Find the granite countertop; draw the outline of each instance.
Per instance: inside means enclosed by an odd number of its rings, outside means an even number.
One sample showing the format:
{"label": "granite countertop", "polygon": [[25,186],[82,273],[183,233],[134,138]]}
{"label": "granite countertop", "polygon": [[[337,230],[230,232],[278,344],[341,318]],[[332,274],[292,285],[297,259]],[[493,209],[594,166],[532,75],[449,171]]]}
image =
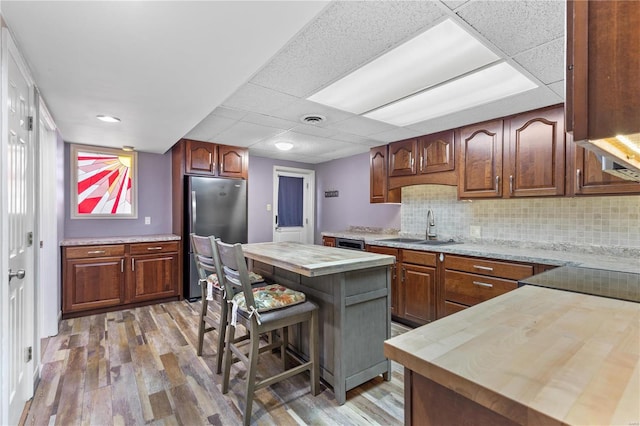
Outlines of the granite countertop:
{"label": "granite countertop", "polygon": [[180,241],[182,237],[172,234],[157,234],[155,235],[127,236],[115,237],[99,237],[73,238],[65,239],[60,242],[60,246],[75,246],[92,245],[115,244],[144,243],[147,242],[176,241]]}
{"label": "granite countertop", "polygon": [[265,243],[257,243],[243,244],[243,252],[245,257],[284,269],[304,276],[311,277],[326,275],[389,265],[395,262],[394,256],[385,255],[360,251],[348,250],[318,245],[304,244],[292,242],[282,242],[276,243],[269,242]]}
{"label": "granite countertop", "polygon": [[632,302],[528,285],[385,341],[384,354],[411,370],[444,386],[520,424],[527,424],[533,416],[540,424],[637,424],[640,419],[640,388],[638,380],[640,343],[640,304]]}
{"label": "granite countertop", "polygon": [[344,231],[346,232],[322,232],[322,236],[327,236],[358,239],[364,240],[368,244],[414,250],[482,257],[503,260],[542,264],[556,266],[580,266],[590,268],[635,273],[640,273],[640,249],[630,249],[621,255],[588,252],[591,248],[569,247],[564,248],[555,246],[547,248],[533,245],[526,242],[482,243],[477,242],[469,243],[459,243],[433,246],[408,243],[388,242],[384,239],[397,238],[399,234]]}

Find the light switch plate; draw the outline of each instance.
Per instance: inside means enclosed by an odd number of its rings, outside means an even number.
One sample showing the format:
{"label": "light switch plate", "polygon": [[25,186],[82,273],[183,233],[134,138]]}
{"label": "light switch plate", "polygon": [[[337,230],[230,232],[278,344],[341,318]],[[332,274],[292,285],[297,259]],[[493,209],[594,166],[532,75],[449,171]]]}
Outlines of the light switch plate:
{"label": "light switch plate", "polygon": [[470,226],[470,236],[474,238],[481,238],[481,227],[479,226]]}
{"label": "light switch plate", "polygon": [[151,223],[151,217],[147,216],[145,218],[145,225],[150,225]]}

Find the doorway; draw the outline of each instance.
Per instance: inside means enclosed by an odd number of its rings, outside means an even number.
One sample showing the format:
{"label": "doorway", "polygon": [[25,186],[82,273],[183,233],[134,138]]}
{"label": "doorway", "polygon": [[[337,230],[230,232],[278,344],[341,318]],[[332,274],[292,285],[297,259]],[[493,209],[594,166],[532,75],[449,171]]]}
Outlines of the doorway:
{"label": "doorway", "polygon": [[311,170],[292,168],[280,166],[274,166],[274,182],[273,237],[274,242],[292,241],[310,244],[314,244],[314,213],[315,171]]}

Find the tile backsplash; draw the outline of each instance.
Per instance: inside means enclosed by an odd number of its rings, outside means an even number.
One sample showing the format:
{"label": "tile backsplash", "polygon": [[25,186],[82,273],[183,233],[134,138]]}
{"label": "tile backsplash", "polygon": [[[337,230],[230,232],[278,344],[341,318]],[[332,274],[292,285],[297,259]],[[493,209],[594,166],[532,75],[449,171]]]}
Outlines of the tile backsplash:
{"label": "tile backsplash", "polygon": [[[440,185],[416,185],[402,188],[401,233],[408,235],[424,235],[426,230],[426,219],[428,208],[432,209],[435,215],[436,230],[439,239],[451,238],[464,241],[523,241],[545,245],[564,244],[579,246],[617,247],[640,248],[640,196],[612,196],[573,198],[564,197],[550,198],[506,199],[462,201],[457,199],[457,187]],[[471,236],[471,226],[480,228],[480,238]]]}

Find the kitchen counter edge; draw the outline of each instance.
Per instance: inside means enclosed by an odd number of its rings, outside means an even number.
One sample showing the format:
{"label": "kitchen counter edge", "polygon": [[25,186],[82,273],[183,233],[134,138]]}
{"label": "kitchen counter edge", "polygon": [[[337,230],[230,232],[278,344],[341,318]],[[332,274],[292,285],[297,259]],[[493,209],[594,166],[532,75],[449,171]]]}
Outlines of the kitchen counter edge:
{"label": "kitchen counter edge", "polygon": [[114,237],[97,237],[75,238],[68,238],[60,241],[60,247],[71,246],[99,245],[110,244],[120,244],[143,243],[150,242],[173,241],[180,241],[182,237],[172,234],[157,234],[153,235],[126,236]]}

